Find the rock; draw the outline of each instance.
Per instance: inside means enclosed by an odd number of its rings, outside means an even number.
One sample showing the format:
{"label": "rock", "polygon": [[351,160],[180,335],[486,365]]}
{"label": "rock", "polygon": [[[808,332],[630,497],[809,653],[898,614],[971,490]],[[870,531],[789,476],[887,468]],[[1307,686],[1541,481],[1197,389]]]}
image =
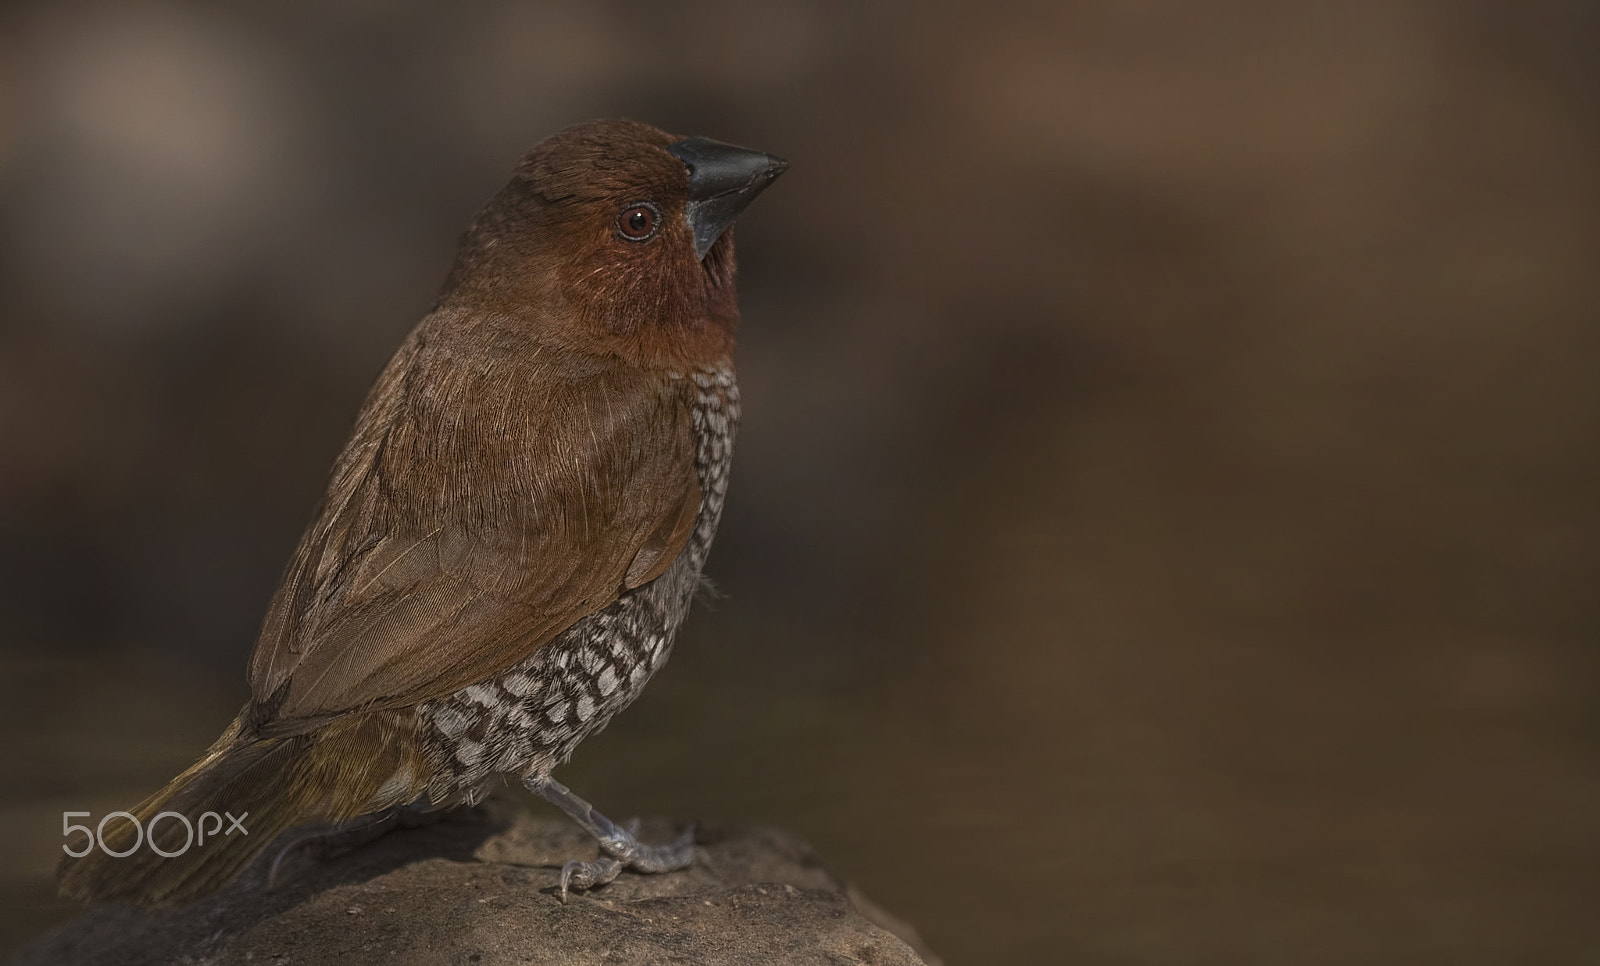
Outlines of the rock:
{"label": "rock", "polygon": [[[905,964],[933,962],[911,928],[896,921],[826,871],[807,844],[791,833],[767,828],[704,827],[697,834],[697,862],[688,870],[662,875],[624,874],[612,884],[561,903],[555,890],[563,861],[596,855],[594,843],[566,820],[534,818],[520,805],[506,803],[468,812],[431,826],[397,831],[352,852],[321,861],[296,856],[285,862],[275,889],[266,891],[260,862],[230,887],[185,909],[146,911],[113,905],[100,906],[33,942],[13,959],[17,966],[53,964],[252,964],[256,966],[327,963],[400,965],[413,963],[548,964]],[[665,841],[675,833],[671,822],[649,821],[641,834],[646,841]]]}

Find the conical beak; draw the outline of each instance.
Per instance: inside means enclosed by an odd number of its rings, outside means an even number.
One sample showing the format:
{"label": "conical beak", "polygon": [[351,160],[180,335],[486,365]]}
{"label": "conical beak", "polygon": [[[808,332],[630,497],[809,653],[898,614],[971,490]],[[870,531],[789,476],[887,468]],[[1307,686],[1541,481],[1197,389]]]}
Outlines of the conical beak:
{"label": "conical beak", "polygon": [[788,162],[784,159],[701,137],[692,137],[668,146],[667,150],[684,163],[689,173],[689,200],[684,214],[693,234],[697,257],[703,260],[714,243],[734,222],[747,205],[788,167]]}

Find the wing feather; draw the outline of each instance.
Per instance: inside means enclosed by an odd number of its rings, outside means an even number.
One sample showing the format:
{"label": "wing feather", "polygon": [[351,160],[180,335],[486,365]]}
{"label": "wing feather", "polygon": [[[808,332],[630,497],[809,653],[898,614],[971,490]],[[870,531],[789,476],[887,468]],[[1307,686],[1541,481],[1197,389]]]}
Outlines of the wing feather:
{"label": "wing feather", "polygon": [[700,502],[691,419],[678,383],[592,359],[579,367],[555,352],[536,353],[521,365],[472,366],[424,344],[422,327],[381,376],[334,471],[327,495],[273,598],[252,663],[250,680],[259,715],[274,733],[293,732],[347,712],[403,707],[440,697],[509,668],[578,620],[607,606],[625,590],[660,575],[687,543]]}

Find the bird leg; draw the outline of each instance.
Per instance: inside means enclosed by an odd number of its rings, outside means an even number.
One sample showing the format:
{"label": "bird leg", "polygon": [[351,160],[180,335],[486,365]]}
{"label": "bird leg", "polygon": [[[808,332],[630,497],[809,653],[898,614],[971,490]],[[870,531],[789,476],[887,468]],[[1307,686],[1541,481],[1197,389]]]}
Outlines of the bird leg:
{"label": "bird leg", "polygon": [[636,819],[625,827],[615,824],[563,785],[549,776],[531,775],[523,780],[526,788],[560,808],[597,839],[602,853],[594,862],[570,860],[563,866],[560,883],[561,902],[566,902],[569,888],[584,890],[613,881],[625,867],[645,874],[673,871],[687,867],[693,859],[695,829],[692,825],[676,840],[668,844],[652,846],[641,844],[636,837],[638,824]]}

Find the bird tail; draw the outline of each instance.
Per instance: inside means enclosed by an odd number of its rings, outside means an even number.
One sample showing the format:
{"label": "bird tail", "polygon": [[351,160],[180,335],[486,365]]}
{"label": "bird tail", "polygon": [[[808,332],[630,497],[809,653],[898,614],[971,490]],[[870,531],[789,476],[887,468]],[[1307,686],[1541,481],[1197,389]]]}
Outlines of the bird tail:
{"label": "bird tail", "polygon": [[315,732],[279,737],[251,737],[246,713],[242,713],[200,760],[130,812],[135,820],[103,821],[86,854],[65,859],[57,872],[61,895],[84,901],[119,900],[146,906],[175,906],[191,902],[228,884],[284,830],[309,822],[340,822],[416,798],[425,784],[426,770],[409,724],[393,714],[367,714],[338,720]]}

